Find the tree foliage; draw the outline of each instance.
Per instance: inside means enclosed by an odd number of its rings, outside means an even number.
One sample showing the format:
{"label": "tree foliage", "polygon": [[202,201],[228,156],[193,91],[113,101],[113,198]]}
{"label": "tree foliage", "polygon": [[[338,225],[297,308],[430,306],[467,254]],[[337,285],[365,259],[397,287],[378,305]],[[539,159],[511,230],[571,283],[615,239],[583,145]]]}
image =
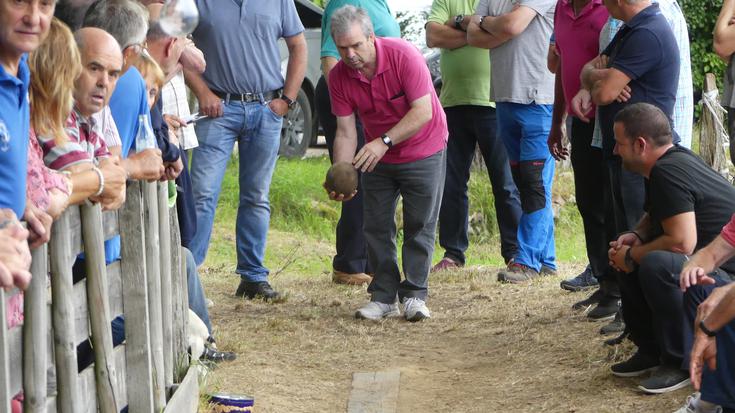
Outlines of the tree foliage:
{"label": "tree foliage", "polygon": [[691,57],[693,81],[695,89],[701,90],[703,86],[704,75],[709,72],[714,73],[717,79],[721,80],[726,65],[713,51],[713,31],[723,0],[678,0],[681,6],[687,22],[691,47]]}

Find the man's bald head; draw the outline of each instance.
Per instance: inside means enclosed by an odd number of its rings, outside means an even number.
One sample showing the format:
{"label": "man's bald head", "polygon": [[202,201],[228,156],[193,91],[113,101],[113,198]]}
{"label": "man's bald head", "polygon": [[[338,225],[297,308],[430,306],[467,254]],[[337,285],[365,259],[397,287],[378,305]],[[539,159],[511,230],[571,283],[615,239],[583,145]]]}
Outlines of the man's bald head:
{"label": "man's bald head", "polygon": [[149,27],[147,37],[148,53],[155,59],[166,75],[173,73],[179,69],[178,65],[184,45],[184,39],[172,36],[165,32],[159,23],[159,19],[162,11],[163,5],[159,3],[152,3],[147,6],[150,18]]}
{"label": "man's bald head", "polygon": [[79,30],[74,34],[81,54],[83,70],[75,85],[74,97],[76,106],[82,115],[89,116],[101,110],[107,103],[114,89],[121,72],[123,64],[123,56],[119,45],[115,38],[100,28],[87,27]]}

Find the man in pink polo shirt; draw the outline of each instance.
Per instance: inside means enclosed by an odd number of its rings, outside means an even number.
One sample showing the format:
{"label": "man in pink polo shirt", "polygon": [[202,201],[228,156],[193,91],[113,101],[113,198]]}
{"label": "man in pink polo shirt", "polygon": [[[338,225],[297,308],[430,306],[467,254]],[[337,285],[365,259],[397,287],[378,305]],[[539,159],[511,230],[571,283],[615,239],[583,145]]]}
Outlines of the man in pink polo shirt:
{"label": "man in pink polo shirt", "polygon": [[[401,315],[395,298],[403,302],[405,319],[415,322],[431,316],[425,303],[428,289],[428,277],[434,246],[436,225],[446,171],[445,150],[448,135],[446,119],[422,56],[413,45],[400,39],[376,38],[367,11],[353,6],[344,6],[333,13],[330,31],[342,59],[329,74],[329,88],[333,112],[337,119],[333,162],[350,162],[363,172],[362,185],[364,192],[364,227],[369,263],[376,273],[368,289],[372,301],[356,312],[355,317],[374,320]],[[405,278],[402,282],[395,249],[396,227],[394,216],[399,193],[403,200],[403,270]],[[354,156],[357,143],[355,120],[356,113],[363,122],[367,144]],[[350,199],[355,194],[336,194],[332,191],[330,198],[342,201]]]}

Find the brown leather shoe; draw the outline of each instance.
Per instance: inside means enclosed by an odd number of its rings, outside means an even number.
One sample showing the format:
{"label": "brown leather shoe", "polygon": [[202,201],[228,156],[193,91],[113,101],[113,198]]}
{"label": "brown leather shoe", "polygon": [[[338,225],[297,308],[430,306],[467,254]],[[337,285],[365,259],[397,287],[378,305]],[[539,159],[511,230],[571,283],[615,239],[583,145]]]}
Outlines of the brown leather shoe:
{"label": "brown leather shoe", "polygon": [[347,273],[335,270],[333,270],[332,279],[333,282],[339,284],[354,285],[358,285],[369,284],[372,280],[372,276],[365,273]]}

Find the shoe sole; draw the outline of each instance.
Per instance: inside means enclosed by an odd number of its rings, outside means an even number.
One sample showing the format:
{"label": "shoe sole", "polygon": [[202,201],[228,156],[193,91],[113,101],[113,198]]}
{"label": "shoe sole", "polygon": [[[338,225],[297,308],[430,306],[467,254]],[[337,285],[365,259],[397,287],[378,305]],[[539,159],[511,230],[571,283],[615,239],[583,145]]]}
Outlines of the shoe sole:
{"label": "shoe sole", "polygon": [[358,311],[355,312],[355,318],[357,319],[375,321],[379,321],[387,318],[391,318],[400,317],[400,311],[393,312],[387,313],[382,316],[377,318],[373,318],[365,316],[365,315],[358,310]]}
{"label": "shoe sole", "polygon": [[410,322],[417,322],[421,321],[425,319],[431,318],[431,316],[423,313],[419,311],[412,317],[406,317],[406,320]]}
{"label": "shoe sole", "polygon": [[600,322],[613,321],[615,317],[616,314],[614,313],[610,315],[609,315],[599,318],[594,318],[589,316],[589,313],[587,316],[588,321],[593,322]]}
{"label": "shoe sole", "polygon": [[690,377],[686,379],[669,387],[658,389],[650,389],[646,388],[641,385],[637,386],[639,390],[649,394],[661,394],[673,391],[689,386],[691,383]]}
{"label": "shoe sole", "polygon": [[582,287],[567,285],[561,282],[560,287],[561,289],[572,292],[578,292],[591,290],[599,287],[599,284]]}
{"label": "shoe sole", "polygon": [[612,374],[617,377],[625,378],[638,377],[646,373],[654,370],[660,366],[655,366],[641,370],[632,372],[616,372],[611,370]]}

